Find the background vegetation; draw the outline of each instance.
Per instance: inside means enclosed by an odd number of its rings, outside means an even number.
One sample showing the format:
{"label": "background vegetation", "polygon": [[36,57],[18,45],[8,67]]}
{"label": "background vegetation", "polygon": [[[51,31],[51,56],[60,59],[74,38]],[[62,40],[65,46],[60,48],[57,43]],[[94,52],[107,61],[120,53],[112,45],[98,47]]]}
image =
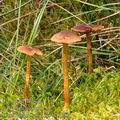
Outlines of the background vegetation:
{"label": "background vegetation", "polygon": [[[120,100],[119,102],[120,94],[120,71],[120,42],[119,38],[120,34],[120,4],[119,0],[88,0],[33,0],[1,0],[0,3],[0,119],[44,119],[49,119],[54,120],[58,119],[63,120],[67,119],[74,120],[120,120]],[[61,52],[62,46],[51,42],[50,39],[53,34],[62,30],[69,30],[75,25],[80,23],[86,23],[101,24],[105,26],[104,30],[99,33],[95,34],[91,34],[92,44],[93,44],[94,64],[94,73],[90,75],[87,74],[87,52],[86,45],[85,36],[81,34],[82,39],[82,43],[70,45],[69,56],[69,76],[70,82],[71,102],[70,111],[67,113],[62,113],[63,101],[63,77],[61,59]],[[25,75],[25,71],[26,59],[25,55],[21,54],[16,51],[17,47],[24,44],[28,44],[35,46],[39,48],[44,52],[44,56],[40,57],[36,55],[32,60],[31,73],[30,96],[29,107],[26,111],[23,101],[23,91]]]}

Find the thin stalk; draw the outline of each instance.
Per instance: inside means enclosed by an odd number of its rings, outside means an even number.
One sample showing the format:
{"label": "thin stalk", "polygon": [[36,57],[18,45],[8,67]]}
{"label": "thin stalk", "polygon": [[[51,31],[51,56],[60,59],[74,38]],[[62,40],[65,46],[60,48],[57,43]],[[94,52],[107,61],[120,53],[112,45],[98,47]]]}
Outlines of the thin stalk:
{"label": "thin stalk", "polygon": [[67,64],[68,56],[68,44],[63,44],[63,65],[64,79],[64,111],[66,111],[68,109],[70,102],[69,87],[68,74],[68,62]]}
{"label": "thin stalk", "polygon": [[25,103],[26,105],[28,100],[29,94],[29,89],[30,77],[30,73],[31,69],[30,71],[31,65],[31,58],[33,57],[29,56],[28,57],[28,58],[26,66],[26,76],[24,88],[24,97]]}
{"label": "thin stalk", "polygon": [[92,53],[92,46],[90,38],[90,33],[86,33],[87,46],[88,52],[88,72],[91,73],[93,72],[93,66]]}

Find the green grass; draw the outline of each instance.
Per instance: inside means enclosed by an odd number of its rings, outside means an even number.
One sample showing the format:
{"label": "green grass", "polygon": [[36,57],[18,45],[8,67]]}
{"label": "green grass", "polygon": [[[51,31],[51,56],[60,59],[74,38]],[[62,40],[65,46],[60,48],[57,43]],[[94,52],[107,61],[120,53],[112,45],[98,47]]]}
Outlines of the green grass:
{"label": "green grass", "polygon": [[72,102],[73,106],[71,105],[73,109],[74,112],[72,114],[79,118],[84,119],[95,119],[93,120],[101,119],[99,120],[105,119],[103,120],[112,119],[117,119],[117,117],[114,117],[111,115],[119,113],[120,109],[119,108],[120,104],[119,99],[120,92],[119,87],[119,77],[120,73],[118,72],[117,74],[114,70],[113,72],[105,73],[96,73],[96,75],[92,76],[92,78],[89,77],[84,80],[86,81],[82,83],[82,80],[80,85],[74,89],[74,93]]}
{"label": "green grass", "polygon": [[43,119],[52,117],[52,119],[55,119],[55,116],[60,119],[64,119],[67,117],[71,119],[77,119],[96,120],[100,119],[100,120],[104,119],[106,120],[108,119],[113,120],[119,118],[112,115],[117,114],[118,114],[120,110],[120,104],[119,100],[120,92],[119,87],[120,85],[119,80],[120,72],[117,72],[113,70],[112,72],[106,72],[102,69],[99,73],[99,70],[96,70],[96,72],[90,76],[82,72],[80,73],[80,77],[76,79],[72,77],[70,89],[71,93],[71,102],[70,109],[69,113],[65,114],[61,112],[61,110],[63,106],[63,99],[62,95],[59,96],[60,93],[62,89],[59,84],[58,81],[62,84],[61,75],[59,79],[54,80],[54,83],[49,81],[50,77],[48,73],[49,78],[46,79],[46,85],[45,83],[41,85],[41,81],[31,81],[31,87],[30,91],[31,95],[31,98],[29,102],[29,107],[26,109],[23,103],[23,101],[21,96],[22,92],[18,97],[17,93],[10,95],[10,93],[6,94],[1,94],[1,100],[0,104],[2,113],[1,115],[3,115],[0,117],[7,118],[11,113],[11,119],[14,118],[20,117],[20,114],[23,118],[27,116],[29,118],[33,117],[34,119],[38,114],[40,118]]}
{"label": "green grass", "polygon": [[[116,0],[115,1],[109,0],[100,1],[92,0],[88,1],[74,0],[63,0],[59,1],[43,0],[39,8],[36,8],[35,1],[30,0],[27,2],[21,0],[19,1],[15,0],[15,1],[10,0],[0,4],[0,37],[0,119],[6,120],[9,119],[25,119],[32,120],[30,119],[53,120],[100,120],[119,120],[120,118],[117,114],[120,114],[120,104],[119,100],[120,94],[120,84],[119,80],[120,76],[120,51],[119,47],[120,45],[119,38],[120,22],[119,24],[120,19],[119,12],[120,3]],[[94,71],[92,75],[87,75],[87,50],[86,45],[85,36],[81,34],[82,39],[81,43],[75,44],[69,46],[69,75],[70,85],[71,103],[70,108],[68,113],[63,113],[62,110],[64,104],[63,97],[63,74],[61,61],[62,51],[62,46],[51,42],[50,39],[53,34],[59,31],[64,30],[68,30],[72,27],[78,23],[95,23],[104,25],[105,29],[101,32],[97,34],[99,38],[95,37],[95,34],[91,34],[91,37],[93,45]],[[24,44],[29,44],[35,46],[39,48],[44,52],[44,56],[40,57],[35,55],[32,59],[31,71],[30,94],[29,106],[30,107],[26,108],[23,101],[23,90],[25,77],[25,73],[26,59],[25,55],[21,54],[16,51],[17,47]],[[111,30],[108,29],[110,26]]]}

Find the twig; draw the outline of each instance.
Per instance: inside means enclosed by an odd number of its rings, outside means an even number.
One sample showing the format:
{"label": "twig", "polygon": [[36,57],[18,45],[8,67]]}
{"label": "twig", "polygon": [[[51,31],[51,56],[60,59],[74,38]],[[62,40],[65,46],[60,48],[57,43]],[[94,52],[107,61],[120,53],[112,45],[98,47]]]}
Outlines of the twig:
{"label": "twig", "polygon": [[8,21],[0,25],[0,28],[4,26],[9,23],[16,21],[19,19],[25,18],[26,17],[32,14],[37,12],[38,11],[34,11],[29,13],[28,13],[24,15],[19,18],[18,17]]}

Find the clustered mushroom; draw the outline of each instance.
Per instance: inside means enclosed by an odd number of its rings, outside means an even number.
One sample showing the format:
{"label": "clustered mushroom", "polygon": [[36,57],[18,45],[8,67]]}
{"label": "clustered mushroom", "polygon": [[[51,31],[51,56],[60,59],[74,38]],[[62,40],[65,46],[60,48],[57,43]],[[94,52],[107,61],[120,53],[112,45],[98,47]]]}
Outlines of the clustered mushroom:
{"label": "clustered mushroom", "polygon": [[86,35],[87,46],[88,52],[88,64],[89,68],[88,66],[88,72],[91,73],[93,72],[93,67],[92,52],[92,44],[90,38],[90,33],[93,32],[93,33],[98,32],[105,27],[101,25],[90,25],[84,24],[81,24],[77,25],[70,29],[76,32],[83,33],[87,34]]}
{"label": "clustered mushroom", "polygon": [[[69,31],[62,31],[57,33],[56,33],[51,37],[51,41],[62,44],[63,46],[62,60],[64,77],[64,104],[63,111],[67,112],[66,111],[68,110],[70,103],[70,97],[69,88],[68,71],[68,44],[71,44],[76,42],[80,42],[81,40],[80,36],[76,35],[77,34]],[[87,46],[88,52],[88,72],[91,73],[93,72],[93,68],[92,53],[92,46],[90,38],[90,34],[91,32],[93,33],[98,32],[102,29],[105,28],[101,25],[90,25],[84,24],[80,24],[75,26],[74,27],[70,29],[76,32],[83,33],[87,34],[86,35]],[[27,104],[27,102],[29,95],[29,90],[30,74],[30,70],[31,60],[32,56],[36,54],[37,55],[42,55],[43,53],[37,48],[26,45],[22,46],[19,46],[17,50],[22,53],[26,54],[28,56],[26,68],[26,77],[24,89],[24,94],[25,104]]]}
{"label": "clustered mushroom", "polygon": [[64,106],[63,111],[67,111],[70,103],[70,99],[69,88],[68,73],[68,66],[67,62],[68,58],[68,44],[72,44],[72,43],[81,41],[80,37],[77,35],[71,32],[67,31],[61,31],[63,32],[59,32],[53,35],[51,39],[53,41],[58,43],[62,43],[63,45],[63,57],[62,55],[63,59],[62,57],[63,66],[64,80]]}
{"label": "clustered mushroom", "polygon": [[43,55],[42,51],[37,48],[26,45],[18,47],[18,49],[17,50],[22,53],[26,54],[28,58],[27,57],[26,71],[26,76],[24,88],[24,99],[26,106],[27,104],[27,103],[29,95],[29,90],[30,76],[30,69],[32,56],[36,54],[37,55]]}

